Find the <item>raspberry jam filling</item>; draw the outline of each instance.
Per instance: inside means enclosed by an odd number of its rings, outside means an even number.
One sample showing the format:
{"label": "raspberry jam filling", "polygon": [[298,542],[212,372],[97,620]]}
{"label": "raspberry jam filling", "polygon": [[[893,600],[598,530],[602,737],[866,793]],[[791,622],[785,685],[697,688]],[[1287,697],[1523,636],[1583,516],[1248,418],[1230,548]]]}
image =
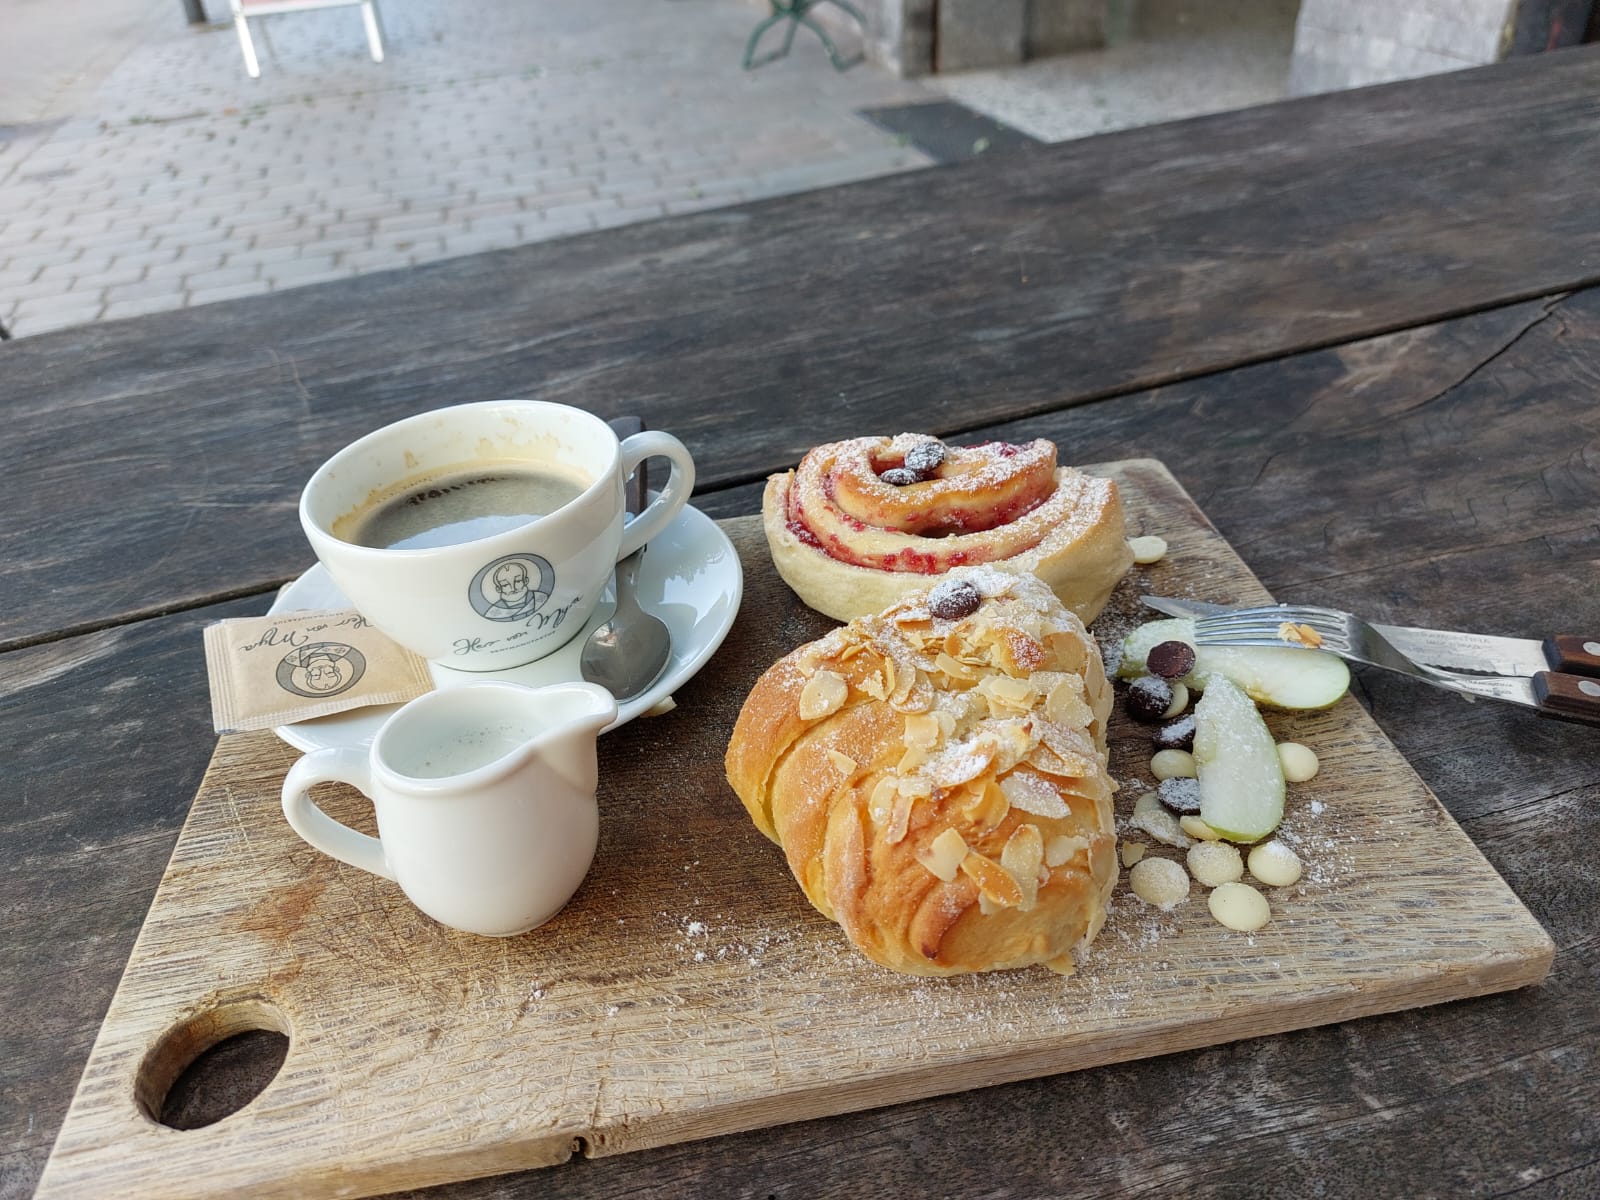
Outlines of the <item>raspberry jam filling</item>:
{"label": "raspberry jam filling", "polygon": [[[922,534],[927,543],[926,548],[903,547],[891,553],[865,553],[846,544],[835,532],[820,532],[809,522],[794,488],[788,492],[785,517],[786,528],[801,542],[840,562],[889,572],[926,575],[939,574],[955,566],[981,564],[1002,556],[1000,548],[982,547],[940,550],[940,542],[946,537],[985,532],[1012,523],[1046,502],[1053,493],[1053,487],[1043,493],[1015,496],[1004,503],[986,508],[959,508],[942,512],[935,528]],[[831,509],[832,519],[858,533],[875,528],[836,508]],[[1004,443],[990,443],[984,448],[1001,458],[1014,456],[1020,448]],[[1010,544],[1003,550],[1004,557],[1027,551],[1039,542],[1037,536],[1024,544]],[[831,507],[836,497],[832,477],[822,479],[822,490]],[[914,529],[928,514],[915,511],[905,519]],[[907,533],[892,527],[885,532]]]}

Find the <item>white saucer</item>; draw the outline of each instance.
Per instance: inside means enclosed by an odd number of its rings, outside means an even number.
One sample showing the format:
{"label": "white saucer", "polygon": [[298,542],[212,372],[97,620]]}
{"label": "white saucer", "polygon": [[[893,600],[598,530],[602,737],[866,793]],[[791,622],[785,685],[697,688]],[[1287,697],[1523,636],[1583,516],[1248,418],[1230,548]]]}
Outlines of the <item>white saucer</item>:
{"label": "white saucer", "polygon": [[[669,698],[674,690],[693,677],[721,644],[732,625],[742,600],[742,567],[733,545],[713,520],[689,505],[650,544],[641,562],[637,588],[640,605],[666,622],[672,637],[672,653],[662,677],[645,693],[619,706],[618,717],[606,730],[615,729]],[[605,621],[614,609],[614,587],[610,584],[585,627],[560,649],[530,664],[495,672],[465,672],[429,663],[436,688],[447,688],[487,678],[537,686],[581,680],[580,653],[591,631]],[[362,747],[368,745],[397,705],[366,708],[278,727],[275,734],[304,752],[327,747]],[[319,562],[281,590],[268,613],[350,607],[346,597]]]}

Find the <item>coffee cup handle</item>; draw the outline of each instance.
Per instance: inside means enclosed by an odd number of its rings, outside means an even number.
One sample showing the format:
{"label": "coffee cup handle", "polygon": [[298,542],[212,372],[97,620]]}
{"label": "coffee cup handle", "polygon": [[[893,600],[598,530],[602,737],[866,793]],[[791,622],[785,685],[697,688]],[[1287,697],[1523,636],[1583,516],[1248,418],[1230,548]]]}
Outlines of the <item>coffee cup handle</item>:
{"label": "coffee cup handle", "polygon": [[325,814],[310,797],[310,788],[321,782],[341,782],[354,786],[370,799],[372,787],[367,750],[344,747],[317,749],[295,762],[286,775],[282,790],[282,807],[288,823],[303,840],[316,849],[347,864],[391,880],[395,878],[379,840],[352,829]]}
{"label": "coffee cup handle", "polygon": [[621,443],[622,478],[626,479],[644,459],[660,456],[671,462],[671,472],[666,484],[654,500],[625,526],[617,556],[618,561],[637,551],[658,534],[677,516],[689,499],[695,480],[695,469],[693,461],[684,445],[672,435],[661,431],[647,431],[630,436]]}

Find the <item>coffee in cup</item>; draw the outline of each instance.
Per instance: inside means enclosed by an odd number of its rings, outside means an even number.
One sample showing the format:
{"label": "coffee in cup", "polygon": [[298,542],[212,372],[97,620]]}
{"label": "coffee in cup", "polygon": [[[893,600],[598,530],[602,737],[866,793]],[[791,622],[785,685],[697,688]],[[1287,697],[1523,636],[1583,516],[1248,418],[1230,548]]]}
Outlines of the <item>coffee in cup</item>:
{"label": "coffee in cup", "polygon": [[[311,477],[300,499],[300,520],[316,555],[357,611],[399,643],[440,664],[469,671],[499,670],[530,662],[556,650],[584,627],[617,560],[637,550],[673,520],[687,502],[694,480],[693,461],[679,440],[659,431],[640,432],[621,443],[604,421],[582,410],[546,402],[514,400],[461,405],[407,418],[361,438],[334,455]],[[623,482],[642,460],[665,456],[673,468],[664,487],[641,514],[624,524]]]}
{"label": "coffee in cup", "polygon": [[390,495],[378,495],[367,504],[334,522],[333,533],[342,540],[376,549],[423,549],[457,544],[503,533],[529,521],[547,516],[579,497],[594,481],[575,469],[556,464],[535,466],[512,461],[470,466],[401,482]]}

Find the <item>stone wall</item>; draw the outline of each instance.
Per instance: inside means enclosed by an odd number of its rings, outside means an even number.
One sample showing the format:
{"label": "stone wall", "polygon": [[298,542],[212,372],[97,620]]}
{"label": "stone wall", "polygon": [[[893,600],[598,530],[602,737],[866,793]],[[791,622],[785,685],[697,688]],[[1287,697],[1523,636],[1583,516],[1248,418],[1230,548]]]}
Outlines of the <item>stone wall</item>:
{"label": "stone wall", "polygon": [[[1106,0],[850,0],[868,20],[862,47],[867,59],[903,77],[1013,64],[1032,58],[1102,45]],[[812,10],[811,16],[824,26],[846,52],[857,43],[856,23],[834,5],[824,3]],[[767,0],[750,0],[755,7],[771,11]]]}
{"label": "stone wall", "polygon": [[[1301,0],[1289,78],[1291,95],[1327,91],[1453,70],[1581,41],[1592,12],[1600,13],[1600,0]],[[850,0],[867,17],[864,38],[852,20],[833,4],[823,3],[811,12],[848,54],[859,44],[867,60],[903,77],[1004,66],[1035,58],[1097,47],[1129,36],[1142,0]],[[755,9],[770,11],[769,0],[746,0]]]}
{"label": "stone wall", "polygon": [[[934,41],[934,16],[937,0],[851,0],[867,19],[863,50],[867,59],[902,77],[920,76],[930,73]],[[856,24],[831,4],[824,4],[813,11],[813,16],[844,44],[856,34]]]}
{"label": "stone wall", "polygon": [[1104,42],[1105,0],[937,0],[936,70],[941,72],[1011,65],[1030,59],[1098,46]]}
{"label": "stone wall", "polygon": [[1513,54],[1530,53],[1580,42],[1592,8],[1591,0],[1302,0],[1289,76],[1290,94],[1322,92],[1438,73],[1497,61]]}

